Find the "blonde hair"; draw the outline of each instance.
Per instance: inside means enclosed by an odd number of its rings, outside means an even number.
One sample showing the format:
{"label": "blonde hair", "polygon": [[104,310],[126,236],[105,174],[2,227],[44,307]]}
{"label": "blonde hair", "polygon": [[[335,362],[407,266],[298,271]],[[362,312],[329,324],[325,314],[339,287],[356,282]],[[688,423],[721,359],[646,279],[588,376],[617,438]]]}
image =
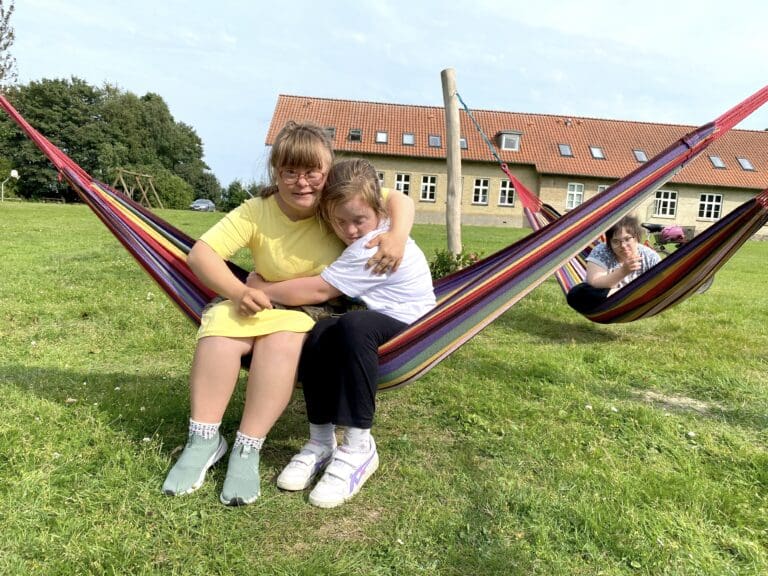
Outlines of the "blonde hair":
{"label": "blonde hair", "polygon": [[321,197],[319,211],[321,216],[328,224],[332,224],[334,212],[338,206],[342,205],[359,195],[365,203],[369,205],[378,216],[386,216],[386,210],[381,192],[378,176],[374,168],[368,161],[358,158],[351,158],[336,162],[331,168]]}
{"label": "blonde hair", "polygon": [[280,170],[284,168],[294,168],[298,167],[327,169],[333,164],[333,150],[330,138],[325,130],[318,125],[310,122],[297,122],[289,121],[278,133],[272,146],[269,164],[269,174],[272,185],[262,192],[262,196],[270,196],[277,191],[276,185]]}

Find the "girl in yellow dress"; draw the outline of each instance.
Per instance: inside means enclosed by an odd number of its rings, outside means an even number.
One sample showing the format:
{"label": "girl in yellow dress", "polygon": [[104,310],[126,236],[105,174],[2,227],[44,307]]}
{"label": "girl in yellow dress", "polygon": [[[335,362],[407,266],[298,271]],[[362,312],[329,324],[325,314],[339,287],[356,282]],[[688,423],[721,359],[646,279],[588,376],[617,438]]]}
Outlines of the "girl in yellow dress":
{"label": "girl in yellow dress", "polygon": [[[274,309],[261,290],[250,288],[232,273],[225,262],[242,248],[249,248],[253,257],[255,270],[269,282],[318,274],[341,254],[344,245],[316,214],[320,196],[333,160],[331,144],[324,130],[314,124],[289,122],[276,137],[270,156],[270,175],[274,185],[260,197],[248,200],[228,214],[197,241],[188,256],[188,265],[206,285],[226,299],[208,308],[202,318],[190,378],[191,411],[188,440],[184,450],[164,482],[162,491],[173,496],[191,493],[202,485],[207,470],[227,452],[227,442],[219,431],[221,421],[236,384],[243,356],[252,354],[242,418],[229,459],[227,474],[219,500],[226,505],[246,505],[260,496],[259,463],[260,450],[267,434],[289,402],[295,385],[298,362],[304,338],[315,322],[301,311]],[[414,208],[411,200],[402,194],[392,192],[387,199],[387,207],[392,219],[390,233],[377,237],[378,253],[371,259],[375,271],[395,270],[401,260],[413,221]]]}

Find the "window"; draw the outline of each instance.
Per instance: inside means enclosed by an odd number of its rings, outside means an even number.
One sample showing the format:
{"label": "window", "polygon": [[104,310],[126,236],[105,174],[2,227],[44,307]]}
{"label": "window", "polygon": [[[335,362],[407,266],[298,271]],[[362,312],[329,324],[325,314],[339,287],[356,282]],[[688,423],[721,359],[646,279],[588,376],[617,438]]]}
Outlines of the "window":
{"label": "window", "polygon": [[559,151],[561,156],[568,157],[572,157],[573,155],[572,150],[570,145],[566,144],[558,144]]}
{"label": "window", "polygon": [[593,158],[598,159],[605,159],[605,156],[603,151],[601,147],[593,146],[589,146],[590,152]]}
{"label": "window", "polygon": [[377,172],[377,175],[380,187],[384,187],[384,172]]}
{"label": "window", "polygon": [[396,190],[401,191],[404,195],[409,195],[410,189],[410,174],[397,173],[396,175],[395,186]]}
{"label": "window", "polygon": [[520,147],[520,133],[502,133],[500,136],[500,148],[503,150],[519,151]]}
{"label": "window", "polygon": [[388,133],[384,131],[377,131],[376,134],[375,142],[378,143],[387,143],[388,141]]}
{"label": "window", "polygon": [[673,217],[676,215],[677,195],[677,191],[663,190],[656,190],[654,205],[654,216],[663,217]]}
{"label": "window", "polygon": [[480,204],[487,205],[488,199],[489,179],[474,179],[473,197],[472,204]]}
{"label": "window", "polygon": [[713,166],[718,169],[724,169],[727,167],[726,166],[723,160],[718,156],[714,155],[710,155],[709,158]]}
{"label": "window", "polygon": [[360,129],[351,129],[350,128],[348,137],[349,141],[358,142],[362,141],[362,130]]}
{"label": "window", "polygon": [[715,220],[720,218],[722,210],[722,200],[723,198],[721,194],[711,194],[705,193],[700,195],[698,211],[698,219]]}
{"label": "window", "polygon": [[637,162],[643,163],[648,161],[648,159],[647,155],[645,151],[641,149],[633,149],[633,153]]}
{"label": "window", "polygon": [[502,179],[500,183],[499,196],[499,200],[498,204],[501,206],[514,206],[515,194],[515,190],[513,185],[511,181],[506,179]]}
{"label": "window", "polygon": [[415,143],[415,138],[413,133],[403,133],[402,140],[402,144],[405,145],[414,145]]}
{"label": "window", "polygon": [[608,186],[610,185],[598,185],[597,188],[597,192],[598,194],[603,192],[610,187]]}
{"label": "window", "polygon": [[575,208],[580,205],[583,201],[583,197],[584,185],[580,183],[569,183],[567,187],[566,206],[566,210],[569,210]]}
{"label": "window", "polygon": [[467,149],[468,147],[467,141],[466,138],[462,137],[459,139],[460,149]]}
{"label": "window", "polygon": [[440,148],[441,146],[441,136],[439,135],[429,135],[428,139],[428,143],[430,147],[435,147]]}
{"label": "window", "polygon": [[433,175],[423,175],[422,178],[420,200],[430,202],[435,202],[436,190],[436,181],[437,177]]}
{"label": "window", "polygon": [[749,171],[754,171],[755,169],[751,162],[746,158],[742,157],[737,157],[737,160],[740,165],[742,169]]}
{"label": "window", "polygon": [[327,135],[329,139],[333,140],[335,138],[336,132],[336,128],[334,127],[325,127],[324,130]]}

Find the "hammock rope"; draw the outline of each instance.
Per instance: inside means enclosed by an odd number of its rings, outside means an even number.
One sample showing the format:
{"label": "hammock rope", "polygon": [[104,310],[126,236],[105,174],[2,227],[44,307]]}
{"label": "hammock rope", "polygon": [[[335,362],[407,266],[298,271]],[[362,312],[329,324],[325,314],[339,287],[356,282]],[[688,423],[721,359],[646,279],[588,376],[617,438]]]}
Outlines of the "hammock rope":
{"label": "hammock rope", "polygon": [[[630,211],[644,198],[734,125],[768,100],[768,86],[717,119],[695,130],[597,196],[555,221],[542,227],[519,241],[468,267],[435,282],[437,307],[379,348],[380,370],[379,389],[389,389],[407,384],[419,378],[461,346],[545,280],[624,213]],[[198,281],[186,264],[186,255],[194,240],[106,184],[95,180],[27,123],[4,97],[0,95],[0,105],[55,166],[61,175],[169,296],[192,320],[198,322],[202,309],[215,295]],[[245,271],[232,265],[235,274],[244,275]]]}

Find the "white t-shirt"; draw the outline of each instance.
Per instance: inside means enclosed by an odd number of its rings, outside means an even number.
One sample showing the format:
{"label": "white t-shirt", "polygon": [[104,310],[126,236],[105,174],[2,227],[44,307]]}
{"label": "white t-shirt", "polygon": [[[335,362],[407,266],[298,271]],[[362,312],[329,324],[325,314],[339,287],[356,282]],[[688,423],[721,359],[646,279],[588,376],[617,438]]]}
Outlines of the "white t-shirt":
{"label": "white t-shirt", "polygon": [[410,237],[407,242],[402,262],[396,272],[377,276],[364,266],[371,256],[376,253],[377,248],[365,248],[365,244],[372,238],[388,230],[390,222],[382,221],[379,227],[356,241],[345,249],[341,256],[321,273],[322,278],[348,297],[361,299],[368,308],[409,324],[415,321],[434,307],[436,302],[428,263],[422,251]]}

